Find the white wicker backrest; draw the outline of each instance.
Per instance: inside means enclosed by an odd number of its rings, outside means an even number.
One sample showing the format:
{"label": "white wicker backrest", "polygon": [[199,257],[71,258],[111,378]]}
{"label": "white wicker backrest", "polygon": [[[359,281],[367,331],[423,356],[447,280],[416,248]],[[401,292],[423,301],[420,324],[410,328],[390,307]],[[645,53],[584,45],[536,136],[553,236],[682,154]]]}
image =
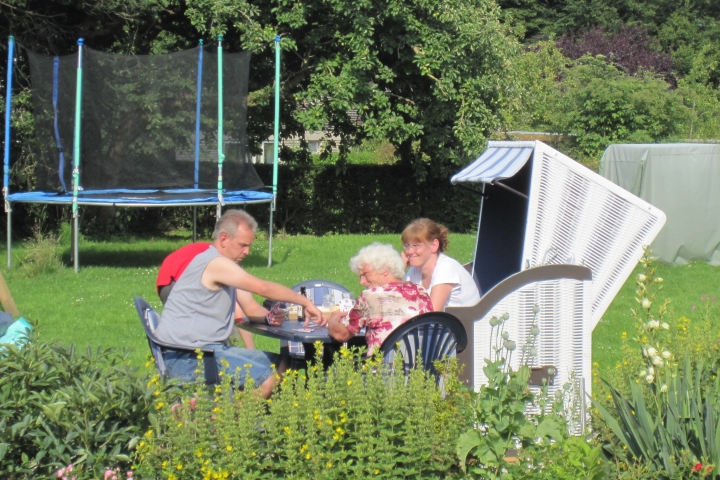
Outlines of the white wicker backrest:
{"label": "white wicker backrest", "polygon": [[663,226],[666,218],[663,212],[538,140],[533,155],[533,168],[523,258],[523,269],[546,264],[575,264],[590,267],[593,275],[591,321],[590,330],[594,328],[615,296],[635,267],[643,252],[643,247],[650,244]]}
{"label": "white wicker backrest", "polygon": [[[591,340],[592,330],[584,323],[591,309],[592,285],[591,280],[560,279],[534,282],[515,290],[503,298],[483,317],[475,321],[471,342],[474,341],[474,375],[473,384],[478,391],[481,385],[486,385],[488,380],[483,371],[485,360],[490,358],[494,347],[491,343],[491,329],[489,321],[493,316],[499,317],[508,312],[509,318],[502,327],[518,345],[510,360],[510,365],[516,370],[521,364],[521,349],[530,333],[534,315],[533,309],[536,304],[540,309],[534,324],[541,329],[536,342],[537,355],[526,364],[534,367],[553,366],[557,373],[548,390],[552,395],[574,376],[576,380],[584,380],[586,393],[591,394]],[[532,385],[533,392],[539,395],[541,387]]]}

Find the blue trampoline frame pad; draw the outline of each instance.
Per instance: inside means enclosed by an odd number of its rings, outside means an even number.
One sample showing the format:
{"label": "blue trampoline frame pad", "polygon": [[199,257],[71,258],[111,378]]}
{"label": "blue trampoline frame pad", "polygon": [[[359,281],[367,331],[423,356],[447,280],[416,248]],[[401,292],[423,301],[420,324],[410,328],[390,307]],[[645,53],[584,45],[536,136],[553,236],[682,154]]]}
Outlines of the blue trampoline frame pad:
{"label": "blue trampoline frame pad", "polygon": [[[83,205],[133,207],[189,206],[220,205],[216,190],[210,189],[195,189],[141,190],[117,189],[115,190],[84,190],[78,193],[78,204]],[[73,198],[71,193],[63,193],[34,191],[32,192],[20,192],[9,194],[6,199],[12,203],[16,202],[56,204],[72,204]],[[222,204],[236,204],[267,203],[272,201],[273,193],[245,190],[238,191],[224,191],[222,197]]]}

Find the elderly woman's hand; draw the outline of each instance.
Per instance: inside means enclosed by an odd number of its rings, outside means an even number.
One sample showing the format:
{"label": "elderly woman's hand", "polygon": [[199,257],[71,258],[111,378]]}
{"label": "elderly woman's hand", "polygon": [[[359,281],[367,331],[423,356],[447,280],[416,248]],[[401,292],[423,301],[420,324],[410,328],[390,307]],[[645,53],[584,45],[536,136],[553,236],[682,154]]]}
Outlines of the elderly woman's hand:
{"label": "elderly woman's hand", "polygon": [[347,315],[348,312],[344,312],[339,310],[336,310],[331,313],[329,320],[329,324],[331,322],[338,322]]}

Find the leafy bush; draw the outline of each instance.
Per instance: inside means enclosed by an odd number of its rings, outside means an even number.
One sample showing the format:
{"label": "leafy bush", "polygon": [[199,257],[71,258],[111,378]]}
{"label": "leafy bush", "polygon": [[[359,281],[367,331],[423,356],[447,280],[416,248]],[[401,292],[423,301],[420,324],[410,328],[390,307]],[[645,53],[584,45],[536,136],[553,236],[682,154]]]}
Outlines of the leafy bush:
{"label": "leafy bush", "polygon": [[100,349],[80,354],[71,347],[32,341],[21,350],[11,346],[4,346],[0,363],[0,478],[19,479],[43,477],[54,473],[59,469],[74,463],[73,476],[80,478],[99,478],[108,466],[129,465],[130,443],[147,429],[147,413],[153,397],[153,390],[147,384],[147,376],[128,366],[127,356],[108,349]]}
{"label": "leafy bush", "polygon": [[208,397],[203,384],[196,384],[194,394],[171,406],[166,396],[159,397],[151,415],[152,427],[138,445],[135,458],[137,475],[141,478],[309,478],[432,478],[443,477],[458,471],[454,450],[459,430],[468,420],[464,417],[454,367],[446,370],[443,399],[434,378],[422,370],[412,370],[406,379],[400,360],[391,366],[383,364],[380,357],[361,359],[358,352],[343,348],[330,369],[326,373],[316,366],[304,371],[287,371],[272,398],[266,401],[252,391],[252,384],[248,385],[245,392],[232,391],[229,377]]}

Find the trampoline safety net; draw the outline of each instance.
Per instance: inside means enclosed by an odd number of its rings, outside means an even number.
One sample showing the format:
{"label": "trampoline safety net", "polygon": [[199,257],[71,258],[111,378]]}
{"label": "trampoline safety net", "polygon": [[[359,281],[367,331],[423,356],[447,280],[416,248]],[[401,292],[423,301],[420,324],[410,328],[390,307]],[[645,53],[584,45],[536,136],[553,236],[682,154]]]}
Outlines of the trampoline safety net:
{"label": "trampoline safety net", "polygon": [[[104,53],[85,47],[83,60],[80,183],[83,190],[138,189],[217,189],[218,175],[218,58],[215,47],[201,47],[177,53],[161,55],[121,55]],[[78,57],[74,55],[52,57],[27,51],[30,68],[37,150],[36,190],[66,192],[72,191],[72,157]],[[223,186],[225,190],[254,190],[262,188],[263,184],[248,159],[245,133],[250,52],[223,53],[223,153]],[[199,143],[196,147],[196,132],[199,128]]]}

